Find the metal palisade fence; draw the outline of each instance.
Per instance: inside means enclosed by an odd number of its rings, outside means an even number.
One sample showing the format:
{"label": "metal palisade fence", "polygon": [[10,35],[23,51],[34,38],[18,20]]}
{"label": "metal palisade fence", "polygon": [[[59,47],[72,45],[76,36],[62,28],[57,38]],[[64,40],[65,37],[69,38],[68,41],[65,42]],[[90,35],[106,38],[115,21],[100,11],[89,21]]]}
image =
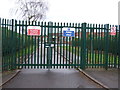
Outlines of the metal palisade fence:
{"label": "metal palisade fence", "polygon": [[112,68],[119,68],[120,64],[120,26],[118,25],[111,25],[107,24],[103,25],[98,24],[76,23],[71,23],[41,22],[20,21],[14,20],[0,19],[0,29],[2,32],[2,69],[3,71],[7,70],[11,70],[19,68],[73,68],[77,67],[82,69],[91,68],[103,68],[107,69]]}

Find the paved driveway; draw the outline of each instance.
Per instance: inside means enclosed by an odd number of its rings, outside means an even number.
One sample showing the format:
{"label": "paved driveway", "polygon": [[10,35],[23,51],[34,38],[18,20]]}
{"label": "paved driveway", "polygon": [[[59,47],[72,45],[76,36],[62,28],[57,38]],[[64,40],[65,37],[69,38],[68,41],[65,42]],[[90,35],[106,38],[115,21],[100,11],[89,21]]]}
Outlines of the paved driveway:
{"label": "paved driveway", "polygon": [[2,87],[7,88],[95,88],[99,87],[97,86],[87,78],[82,75],[84,74],[82,74],[76,70],[74,69],[53,69],[49,70],[45,69],[22,69],[22,70],[15,78],[10,81],[5,85]]}

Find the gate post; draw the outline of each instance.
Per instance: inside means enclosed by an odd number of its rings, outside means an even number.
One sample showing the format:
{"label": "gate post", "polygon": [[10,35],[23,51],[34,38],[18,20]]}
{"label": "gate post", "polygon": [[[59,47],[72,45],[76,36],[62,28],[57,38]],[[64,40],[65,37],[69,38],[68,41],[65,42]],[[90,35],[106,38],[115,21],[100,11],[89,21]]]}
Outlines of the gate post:
{"label": "gate post", "polygon": [[82,41],[81,48],[81,69],[85,70],[83,69],[85,69],[86,61],[86,24],[88,23],[82,23],[81,31],[82,29],[81,40],[82,40],[81,43]]}
{"label": "gate post", "polygon": [[118,69],[120,69],[120,24],[119,26],[119,30],[118,28],[119,32],[118,30],[119,35],[118,33],[119,37],[118,35],[119,38],[118,39]]}
{"label": "gate post", "polygon": [[107,71],[108,67],[108,51],[109,45],[108,47],[109,43],[108,39],[109,37],[108,38],[109,30],[109,24],[106,24],[105,27],[105,33],[104,31],[105,35],[105,68]]}
{"label": "gate post", "polygon": [[[2,66],[3,68],[2,63],[2,59],[3,61],[2,56],[2,30],[1,23],[2,25],[1,21],[1,17],[0,20],[0,67],[1,65],[0,70],[0,86],[2,83]],[[0,87],[0,89],[1,89],[1,88]]]}
{"label": "gate post", "polygon": [[11,65],[11,69],[15,69],[15,43],[13,41],[15,41],[15,32],[14,34],[15,28],[15,20],[13,18],[11,21],[12,27],[12,31],[11,36],[12,34],[11,40],[14,40],[12,41],[11,45],[13,49],[12,50],[12,55],[11,59],[12,59]]}
{"label": "gate post", "polygon": [[53,29],[52,31],[53,22],[48,22],[48,27],[49,25],[48,32],[48,42],[49,46],[48,51],[48,69],[52,68],[51,63],[52,65],[52,46],[51,48],[52,40],[52,33]]}

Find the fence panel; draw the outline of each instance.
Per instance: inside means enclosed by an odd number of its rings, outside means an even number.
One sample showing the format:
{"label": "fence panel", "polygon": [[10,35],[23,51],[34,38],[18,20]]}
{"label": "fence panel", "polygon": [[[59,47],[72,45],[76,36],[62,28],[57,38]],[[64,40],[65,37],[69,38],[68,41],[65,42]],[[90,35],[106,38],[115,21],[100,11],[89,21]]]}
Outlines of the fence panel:
{"label": "fence panel", "polygon": [[[21,21],[13,20],[15,19],[10,20],[4,19],[0,19],[0,29],[2,32],[2,69],[3,71],[7,70],[11,70],[19,68],[74,68],[76,67],[84,69],[89,68],[103,68],[107,69],[112,68],[119,68],[120,66],[120,26],[116,25],[112,25],[106,24],[107,25],[81,23],[67,23],[39,22]],[[28,26],[39,26],[40,28],[40,35],[36,36],[31,35],[33,36],[28,35]],[[65,33],[62,31],[65,29],[70,30],[74,30],[75,35],[71,36],[64,36]],[[114,34],[112,33],[114,30]]]}

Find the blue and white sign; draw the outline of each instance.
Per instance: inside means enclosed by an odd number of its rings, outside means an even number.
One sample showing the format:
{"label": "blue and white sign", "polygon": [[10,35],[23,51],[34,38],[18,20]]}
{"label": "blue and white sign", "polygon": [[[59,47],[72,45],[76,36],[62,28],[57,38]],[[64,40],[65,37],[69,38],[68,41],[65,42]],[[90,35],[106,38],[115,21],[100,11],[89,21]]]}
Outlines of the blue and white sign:
{"label": "blue and white sign", "polygon": [[75,28],[64,28],[62,30],[63,32],[63,36],[70,37],[74,37],[75,35]]}

